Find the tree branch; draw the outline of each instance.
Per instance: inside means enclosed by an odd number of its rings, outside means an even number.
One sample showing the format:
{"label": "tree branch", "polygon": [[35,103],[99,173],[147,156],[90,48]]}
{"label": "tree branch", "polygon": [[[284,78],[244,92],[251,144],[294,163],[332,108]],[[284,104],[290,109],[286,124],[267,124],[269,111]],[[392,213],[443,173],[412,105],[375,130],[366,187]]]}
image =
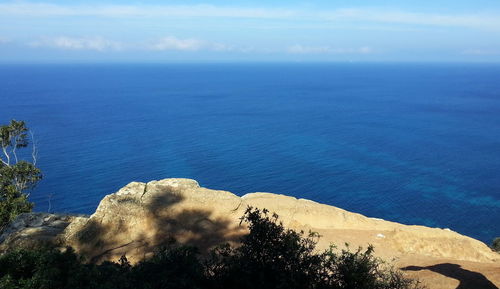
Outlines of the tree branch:
{"label": "tree branch", "polygon": [[18,144],[17,141],[17,139],[14,143],[14,145],[12,151],[15,161],[15,163],[18,163],[18,158],[16,153],[17,145]]}
{"label": "tree branch", "polygon": [[35,139],[34,136],[34,132],[30,130],[29,132],[31,137],[32,147],[32,155],[33,165],[36,166],[38,152],[37,148],[37,144]]}
{"label": "tree branch", "polygon": [[7,161],[4,161],[2,158],[2,161],[5,165],[10,166],[10,157],[7,151],[7,147],[6,146],[2,146],[2,150],[7,159]]}
{"label": "tree branch", "polygon": [[0,161],[6,166],[8,166],[10,165],[6,162],[1,158],[0,157]]}

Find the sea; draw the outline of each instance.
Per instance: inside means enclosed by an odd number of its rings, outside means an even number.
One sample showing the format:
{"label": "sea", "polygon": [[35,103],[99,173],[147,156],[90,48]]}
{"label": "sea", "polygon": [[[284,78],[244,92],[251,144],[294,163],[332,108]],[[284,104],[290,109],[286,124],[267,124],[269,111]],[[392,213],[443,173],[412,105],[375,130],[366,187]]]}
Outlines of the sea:
{"label": "sea", "polygon": [[[167,178],[193,178],[205,187],[230,191],[240,196],[252,192],[269,192],[294,196],[332,205],[369,216],[398,222],[450,229],[489,243],[500,233],[500,64],[393,63],[206,63],[198,64],[0,64],[0,124],[7,124],[11,119],[24,120],[32,131],[38,152],[37,164],[43,172],[44,178],[30,194],[36,211],[91,214],[105,195],[115,192],[131,181],[145,182]],[[26,158],[32,152],[25,148]]]}

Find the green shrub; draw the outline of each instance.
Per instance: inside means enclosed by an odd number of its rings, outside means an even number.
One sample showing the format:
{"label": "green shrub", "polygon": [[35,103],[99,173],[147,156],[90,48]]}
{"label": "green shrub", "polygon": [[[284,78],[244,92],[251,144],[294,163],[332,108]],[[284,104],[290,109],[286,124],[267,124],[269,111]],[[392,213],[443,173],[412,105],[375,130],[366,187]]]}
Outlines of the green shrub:
{"label": "green shrub", "polygon": [[498,237],[494,239],[492,243],[491,248],[495,251],[500,253],[500,237]]}
{"label": "green shrub", "polygon": [[262,211],[249,208],[241,220],[249,224],[250,233],[242,238],[241,246],[233,249],[227,245],[217,248],[213,253],[207,265],[208,271],[214,285],[219,284],[224,288],[308,288],[319,281],[319,274],[322,263],[321,256],[313,253],[318,235],[311,233],[304,239],[303,233],[284,228],[278,221],[277,215],[269,216],[267,210]]}
{"label": "green shrub", "polygon": [[241,220],[249,225],[250,233],[242,239],[241,247],[232,248],[228,245],[217,248],[213,253],[206,266],[208,278],[212,281],[213,288],[237,288],[247,289],[256,288],[262,289],[271,288],[314,288],[357,289],[422,288],[417,281],[404,278],[401,273],[387,266],[379,259],[373,256],[373,246],[363,251],[360,247],[355,253],[348,250],[337,252],[333,246],[328,250],[322,253],[315,253],[315,247],[320,236],[316,233],[309,233],[304,237],[305,233],[286,229],[275,214],[269,216],[268,211],[248,208]]}

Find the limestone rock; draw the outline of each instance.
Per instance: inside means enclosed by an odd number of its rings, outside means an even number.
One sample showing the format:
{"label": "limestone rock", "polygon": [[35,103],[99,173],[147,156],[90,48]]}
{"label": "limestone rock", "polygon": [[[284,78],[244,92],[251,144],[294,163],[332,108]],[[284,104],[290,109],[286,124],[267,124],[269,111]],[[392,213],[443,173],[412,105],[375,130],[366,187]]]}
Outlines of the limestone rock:
{"label": "limestone rock", "polygon": [[153,250],[173,238],[182,243],[195,245],[204,250],[227,241],[236,241],[244,231],[238,225],[237,221],[242,212],[238,210],[242,200],[230,192],[205,189],[200,187],[196,181],[185,179],[167,179],[159,181],[153,181],[146,184],[134,182],[129,184],[114,194],[106,196],[101,202],[95,213],[88,220],[79,220],[78,224],[73,224],[66,229],[64,236],[67,244],[75,248],[79,252],[89,257],[92,261],[115,260],[125,253],[132,262],[137,261],[151,254]]}
{"label": "limestone rock", "polygon": [[[64,240],[79,252],[90,257],[94,261],[116,259],[125,254],[133,261],[139,260],[150,254],[154,249],[171,238],[183,243],[195,245],[204,250],[226,241],[235,241],[246,232],[245,228],[239,225],[239,220],[247,206],[264,208],[277,213],[286,226],[299,230],[320,232],[324,237],[320,241],[318,248],[325,249],[332,243],[343,244],[346,240],[354,246],[367,246],[369,242],[375,245],[380,255],[395,257],[408,254],[482,262],[492,262],[499,257],[481,242],[448,230],[418,226],[409,226],[374,218],[370,218],[335,207],[321,204],[312,201],[267,193],[254,193],[239,197],[227,191],[212,190],[200,187],[196,181],[187,179],[166,179],[147,183],[132,182],[114,194],[106,196],[101,202],[95,213],[88,219],[77,219],[64,231]],[[386,238],[376,238],[380,234]]]}
{"label": "limestone rock", "polygon": [[3,230],[0,236],[0,252],[23,248],[30,249],[45,246],[62,246],[63,244],[59,238],[67,226],[77,217],[75,216],[59,214],[39,213],[25,213],[19,215],[12,223]]}

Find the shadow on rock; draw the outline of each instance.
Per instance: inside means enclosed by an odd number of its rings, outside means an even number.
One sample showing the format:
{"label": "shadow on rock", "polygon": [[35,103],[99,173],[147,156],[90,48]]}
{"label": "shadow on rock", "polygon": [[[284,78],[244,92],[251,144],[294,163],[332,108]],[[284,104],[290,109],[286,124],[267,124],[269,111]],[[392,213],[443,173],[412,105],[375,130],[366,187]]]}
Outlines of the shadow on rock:
{"label": "shadow on rock", "polygon": [[147,209],[151,215],[150,219],[154,222],[152,229],[155,233],[153,237],[153,245],[157,247],[172,238],[181,244],[191,245],[200,249],[201,253],[205,253],[210,249],[217,245],[227,242],[233,242],[239,240],[242,234],[242,228],[232,226],[235,222],[226,217],[219,217],[213,216],[213,212],[207,209],[195,208],[186,208],[178,210],[165,210],[164,205],[164,200],[161,198],[155,198],[148,204]]}
{"label": "shadow on rock", "polygon": [[127,194],[114,194],[105,198],[94,215],[83,224],[75,227],[75,231],[71,235],[68,243],[91,262],[101,262],[107,260],[117,261],[124,254],[134,263],[150,256],[158,248],[171,243],[173,238],[178,244],[196,246],[203,255],[216,245],[228,242],[237,241],[246,232],[243,227],[237,226],[238,222],[222,215],[214,213],[210,206],[196,198],[187,201],[183,192],[174,187],[158,186],[149,189],[144,185],[144,192]]}
{"label": "shadow on rock", "polygon": [[483,275],[477,272],[472,271],[464,269],[458,264],[444,263],[424,267],[414,266],[408,266],[400,269],[406,271],[414,271],[429,270],[440,274],[444,276],[458,280],[460,283],[456,289],[498,289],[498,287],[490,281]]}

